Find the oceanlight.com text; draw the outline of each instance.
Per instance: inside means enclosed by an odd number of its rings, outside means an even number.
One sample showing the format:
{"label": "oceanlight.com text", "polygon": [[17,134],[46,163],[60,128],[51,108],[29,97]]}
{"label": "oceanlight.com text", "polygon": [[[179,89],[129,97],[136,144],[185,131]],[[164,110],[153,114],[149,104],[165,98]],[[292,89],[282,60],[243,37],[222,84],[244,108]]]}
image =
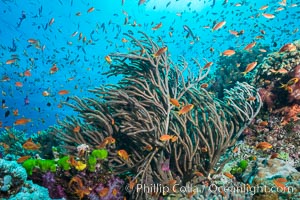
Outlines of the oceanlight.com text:
{"label": "oceanlight.com text", "polygon": [[[160,184],[137,184],[135,188],[133,189],[139,192],[152,194],[154,193],[158,193],[165,194],[177,192],[175,193],[181,193],[185,194],[193,192],[196,194],[202,193],[208,190],[209,192],[214,193],[224,193],[248,194],[253,195],[257,193],[292,193],[294,192],[294,188],[290,186],[287,186],[283,188],[274,186],[275,187],[263,186],[250,186],[246,184],[244,184],[240,186],[218,186],[214,184],[209,185],[211,186],[203,187],[195,187],[192,185],[180,186],[179,184],[175,184],[172,186],[168,186]],[[130,191],[129,187],[127,186],[125,190]]]}

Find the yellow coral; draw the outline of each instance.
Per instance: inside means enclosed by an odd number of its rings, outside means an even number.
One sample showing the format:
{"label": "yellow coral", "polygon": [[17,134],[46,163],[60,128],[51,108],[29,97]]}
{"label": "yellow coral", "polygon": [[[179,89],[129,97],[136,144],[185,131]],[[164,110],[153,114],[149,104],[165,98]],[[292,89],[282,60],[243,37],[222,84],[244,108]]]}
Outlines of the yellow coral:
{"label": "yellow coral", "polygon": [[78,161],[76,166],[74,167],[79,171],[80,171],[84,170],[87,166],[86,164],[80,161]]}

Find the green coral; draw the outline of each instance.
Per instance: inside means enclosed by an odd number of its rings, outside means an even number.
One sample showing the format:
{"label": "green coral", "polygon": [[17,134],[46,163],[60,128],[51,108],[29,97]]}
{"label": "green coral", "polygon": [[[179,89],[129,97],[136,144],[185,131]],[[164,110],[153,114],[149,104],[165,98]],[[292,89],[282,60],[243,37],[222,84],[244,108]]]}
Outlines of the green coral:
{"label": "green coral", "polygon": [[25,161],[25,163],[24,161],[22,165],[25,169],[27,173],[27,174],[32,175],[32,172],[36,165],[36,159],[29,159]]}
{"label": "green coral", "polygon": [[[55,160],[31,159],[26,160],[22,165],[26,170],[26,172],[31,176],[34,168],[38,168],[43,172],[49,171],[54,172],[56,171],[57,167],[57,166],[61,168],[66,171],[71,169],[71,165],[69,161],[70,157],[71,156],[65,156],[56,161]],[[89,157],[87,162],[88,166],[89,171],[95,171],[98,158],[100,160],[106,159],[108,155],[108,151],[104,149],[96,149],[98,150],[93,150],[93,151]]]}
{"label": "green coral", "polygon": [[37,167],[38,168],[43,172],[49,171],[54,172],[56,171],[56,164],[54,160],[50,160],[34,159],[27,159],[22,165],[26,170],[26,171],[29,175],[33,175],[32,174],[33,169]]}
{"label": "green coral", "polygon": [[93,156],[98,159],[106,159],[108,155],[108,151],[105,149],[96,149],[98,150],[93,150],[92,152],[92,156]]}
{"label": "green coral", "polygon": [[66,170],[66,171],[71,169],[71,166],[69,160],[70,157],[69,156],[65,156],[61,158],[57,161],[57,165],[64,170]]}
{"label": "green coral", "polygon": [[88,161],[88,165],[89,171],[90,171],[94,172],[96,168],[97,159],[102,159],[100,160],[106,159],[108,155],[108,151],[105,149],[99,149],[97,150],[93,150],[91,155],[89,156]]}
{"label": "green coral", "polygon": [[54,160],[47,160],[37,159],[36,163],[40,170],[43,172],[49,171],[54,172],[56,171],[56,164]]}
{"label": "green coral", "polygon": [[236,166],[231,169],[230,173],[236,176],[240,176],[246,169],[248,165],[248,161],[246,160],[240,160],[242,161],[238,162],[237,166]]}
{"label": "green coral", "polygon": [[97,163],[97,159],[93,156],[91,156],[93,155],[89,156],[88,161],[89,171],[95,171],[96,163]]}
{"label": "green coral", "polygon": [[284,151],[280,152],[278,158],[279,158],[286,161],[289,159],[289,153],[283,152]]}
{"label": "green coral", "polygon": [[238,165],[244,172],[245,170],[246,169],[248,165],[248,161],[246,160],[241,160]]}

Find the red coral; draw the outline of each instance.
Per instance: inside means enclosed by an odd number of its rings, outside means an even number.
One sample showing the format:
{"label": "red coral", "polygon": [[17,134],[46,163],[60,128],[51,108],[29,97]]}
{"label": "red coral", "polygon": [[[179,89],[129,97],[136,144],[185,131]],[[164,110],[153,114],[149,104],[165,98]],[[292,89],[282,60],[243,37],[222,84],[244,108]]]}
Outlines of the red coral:
{"label": "red coral", "polygon": [[289,123],[291,121],[296,121],[300,119],[298,116],[299,113],[300,115],[300,105],[296,104],[295,104],[291,106],[287,106],[283,108],[277,110],[273,113],[282,113],[283,115],[282,122],[281,120],[281,125],[285,125]]}

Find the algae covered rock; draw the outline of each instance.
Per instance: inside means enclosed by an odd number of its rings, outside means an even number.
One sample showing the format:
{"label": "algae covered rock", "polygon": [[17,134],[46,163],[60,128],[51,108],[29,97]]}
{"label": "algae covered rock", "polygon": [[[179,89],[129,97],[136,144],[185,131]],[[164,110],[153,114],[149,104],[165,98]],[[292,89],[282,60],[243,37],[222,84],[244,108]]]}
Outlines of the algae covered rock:
{"label": "algae covered rock", "polygon": [[257,162],[257,174],[255,178],[254,179],[255,182],[260,182],[261,180],[277,178],[278,177],[285,178],[289,176],[291,174],[297,172],[297,171],[292,165],[287,162],[283,160],[277,159],[258,159]]}

